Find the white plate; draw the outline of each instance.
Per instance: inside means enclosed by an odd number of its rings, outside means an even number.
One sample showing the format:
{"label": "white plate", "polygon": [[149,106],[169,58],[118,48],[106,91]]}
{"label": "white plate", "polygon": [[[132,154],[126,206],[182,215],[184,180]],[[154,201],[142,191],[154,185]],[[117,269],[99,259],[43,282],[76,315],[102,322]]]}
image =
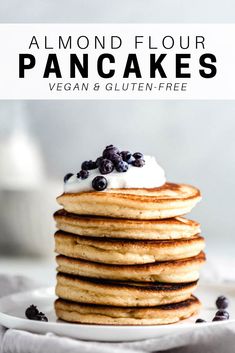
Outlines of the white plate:
{"label": "white plate", "polygon": [[[87,325],[67,323],[56,319],[53,307],[53,303],[55,299],[54,288],[40,289],[11,295],[0,299],[0,323],[6,327],[30,331],[31,332],[42,333],[52,332],[56,334],[86,340],[108,341],[112,342],[116,341],[127,341],[138,340],[157,337],[167,334],[177,333],[181,333],[185,331],[213,325],[224,325],[235,324],[235,285],[201,285],[195,294],[202,300],[203,308],[198,316],[208,321],[202,324],[195,324],[196,317],[184,320],[176,324],[155,326],[123,326]],[[231,320],[220,322],[211,322],[216,311],[215,304],[215,300],[220,295],[224,295],[228,297],[230,301],[229,310]],[[32,304],[37,305],[39,309],[47,315],[49,322],[42,322],[25,319],[24,313],[26,308]]]}

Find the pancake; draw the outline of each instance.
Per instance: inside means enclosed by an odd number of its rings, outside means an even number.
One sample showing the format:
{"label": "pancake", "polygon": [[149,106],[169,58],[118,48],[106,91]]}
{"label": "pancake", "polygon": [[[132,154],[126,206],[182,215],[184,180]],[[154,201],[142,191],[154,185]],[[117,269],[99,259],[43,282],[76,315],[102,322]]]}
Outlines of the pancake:
{"label": "pancake", "polygon": [[58,203],[63,206],[66,211],[77,214],[84,215],[94,215],[110,217],[133,219],[158,219],[169,218],[185,214],[191,211],[191,210],[201,198],[200,191],[192,186],[184,184],[179,184],[167,183],[158,188],[114,189],[109,189],[102,192],[93,191],[77,193],[65,193],[57,198]]}
{"label": "pancake", "polygon": [[175,323],[183,319],[185,319],[193,315],[198,313],[201,305],[199,301],[196,297],[192,296],[188,299],[176,304],[171,304],[146,308],[142,307],[137,308],[135,307],[131,307],[127,308],[95,305],[90,305],[72,302],[59,299],[55,300],[55,310],[58,317],[66,321],[87,324],[118,325],[158,325]]}
{"label": "pancake", "polygon": [[149,284],[145,283],[140,283],[116,282],[86,278],[59,273],[57,276],[56,295],[62,299],[69,300],[81,303],[117,306],[122,306],[126,307],[131,306],[152,306],[177,303],[188,299],[197,286],[197,281],[188,283],[173,284],[159,283],[153,283]]}
{"label": "pancake", "polygon": [[199,236],[191,239],[165,241],[141,240],[134,240],[105,238],[83,237],[60,231],[55,233],[55,251],[59,254],[74,258],[84,259],[85,260],[108,264],[127,265],[152,263],[158,261],[165,261],[181,259],[196,256],[204,249],[205,243],[204,238]]}
{"label": "pancake", "polygon": [[133,239],[143,239],[156,240],[190,238],[196,237],[200,230],[200,224],[194,221],[182,217],[160,220],[135,220],[121,219],[97,217],[85,216],[81,216],[66,212],[65,210],[59,210],[54,215],[54,220],[55,218],[57,228],[63,231],[74,234],[83,236],[120,238]]}
{"label": "pancake", "polygon": [[205,255],[203,252],[195,257],[180,260],[161,262],[157,262],[149,264],[135,265],[118,265],[104,264],[66,257],[61,255],[57,256],[56,259],[58,265],[57,270],[59,272],[86,277],[111,280],[116,281],[154,282],[175,283],[185,283],[198,280],[199,276],[199,270],[205,262]]}

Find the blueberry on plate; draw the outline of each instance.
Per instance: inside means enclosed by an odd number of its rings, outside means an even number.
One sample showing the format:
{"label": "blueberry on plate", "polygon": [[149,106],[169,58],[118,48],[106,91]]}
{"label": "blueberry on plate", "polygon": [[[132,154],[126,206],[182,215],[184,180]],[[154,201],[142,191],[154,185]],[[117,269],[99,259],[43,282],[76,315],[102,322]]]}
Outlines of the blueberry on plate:
{"label": "blueberry on plate", "polygon": [[48,322],[48,318],[44,315],[42,317],[41,315],[41,320],[40,321]]}
{"label": "blueberry on plate", "polygon": [[41,321],[48,322],[48,318],[44,315],[46,314],[39,314],[37,315],[33,318],[31,319],[37,321]]}
{"label": "blueberry on plate", "polygon": [[206,321],[200,318],[199,318],[194,322],[197,323],[205,323]]}
{"label": "blueberry on plate", "polygon": [[129,167],[127,162],[123,161],[118,162],[115,166],[116,170],[119,172],[125,172],[127,171]]}
{"label": "blueberry on plate", "polygon": [[39,314],[39,311],[35,305],[31,305],[26,309],[25,314],[25,315],[28,319],[32,319],[34,317]]}
{"label": "blueberry on plate", "polygon": [[224,321],[228,319],[224,316],[215,316],[212,321],[214,322],[215,321]]}
{"label": "blueberry on plate", "polygon": [[134,159],[136,160],[132,161],[132,165],[136,167],[143,167],[145,165],[145,161],[142,159]]}
{"label": "blueberry on plate", "polygon": [[227,318],[228,319],[229,319],[229,315],[228,311],[221,309],[217,311],[215,315],[216,316],[223,316]]}
{"label": "blueberry on plate", "polygon": [[32,305],[26,309],[25,314],[26,317],[31,320],[42,321],[47,322],[48,320],[48,319],[44,313],[40,312],[39,311],[37,307],[38,306]]}
{"label": "blueberry on plate", "polygon": [[65,175],[64,178],[64,183],[65,183],[69,180],[72,175],[73,177],[73,173],[69,173]]}
{"label": "blueberry on plate", "polygon": [[100,162],[99,169],[100,173],[103,174],[107,174],[111,173],[114,169],[114,165],[112,161],[108,159],[104,159]]}
{"label": "blueberry on plate", "polygon": [[225,296],[221,295],[223,296],[219,296],[216,301],[216,307],[219,309],[226,309],[228,307],[229,303],[228,299]]}
{"label": "blueberry on plate", "polygon": [[97,191],[101,191],[107,188],[108,182],[107,184],[107,179],[105,177],[101,176],[96,176],[92,181],[92,187]]}

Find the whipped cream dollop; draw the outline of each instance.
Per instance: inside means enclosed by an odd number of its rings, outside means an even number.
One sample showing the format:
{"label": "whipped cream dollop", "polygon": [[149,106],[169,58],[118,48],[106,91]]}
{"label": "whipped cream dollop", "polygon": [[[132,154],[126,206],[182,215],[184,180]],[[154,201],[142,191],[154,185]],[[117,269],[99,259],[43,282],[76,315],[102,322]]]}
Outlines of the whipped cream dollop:
{"label": "whipped cream dollop", "polygon": [[[108,184],[106,189],[125,188],[150,188],[159,187],[166,183],[165,173],[162,167],[156,161],[155,157],[144,155],[145,165],[142,167],[137,167],[130,165],[126,172],[120,172],[114,171],[109,174],[103,175],[107,180]],[[88,178],[83,180],[79,178],[77,178],[76,174],[72,175],[64,184],[64,193],[76,193],[90,191],[94,191],[92,184],[92,180],[97,176],[102,176],[98,168],[93,170],[89,170],[89,174]]]}

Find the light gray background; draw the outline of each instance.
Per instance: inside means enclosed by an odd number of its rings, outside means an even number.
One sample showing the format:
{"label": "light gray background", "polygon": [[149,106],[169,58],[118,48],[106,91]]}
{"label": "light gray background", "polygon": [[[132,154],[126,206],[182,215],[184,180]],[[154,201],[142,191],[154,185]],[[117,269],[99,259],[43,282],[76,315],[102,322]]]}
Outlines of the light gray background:
{"label": "light gray background", "polygon": [[24,0],[2,0],[0,4],[0,21],[3,22],[65,22],[63,23],[72,22],[118,22],[150,22],[154,23],[165,22],[198,23],[202,22],[209,23],[217,23],[234,22],[234,9],[235,5],[233,0],[196,0],[150,0],[146,1],[142,0],[119,0],[117,1],[103,0]]}
{"label": "light gray background", "polygon": [[[106,144],[114,143],[126,149],[138,150],[155,155],[164,168],[170,181],[192,183],[199,187],[203,194],[203,202],[189,215],[202,223],[203,235],[207,238],[208,252],[234,256],[234,195],[235,165],[234,161],[235,141],[235,102],[225,101],[103,101],[32,101],[27,103],[27,109],[31,134],[39,142],[46,164],[48,176],[61,179],[67,171],[78,171],[80,163],[83,159],[95,157]],[[0,22],[157,22],[195,22],[219,23],[234,22],[235,1],[204,1],[154,0],[144,1],[136,0],[126,1],[84,0],[22,1],[13,0],[0,2]]]}

